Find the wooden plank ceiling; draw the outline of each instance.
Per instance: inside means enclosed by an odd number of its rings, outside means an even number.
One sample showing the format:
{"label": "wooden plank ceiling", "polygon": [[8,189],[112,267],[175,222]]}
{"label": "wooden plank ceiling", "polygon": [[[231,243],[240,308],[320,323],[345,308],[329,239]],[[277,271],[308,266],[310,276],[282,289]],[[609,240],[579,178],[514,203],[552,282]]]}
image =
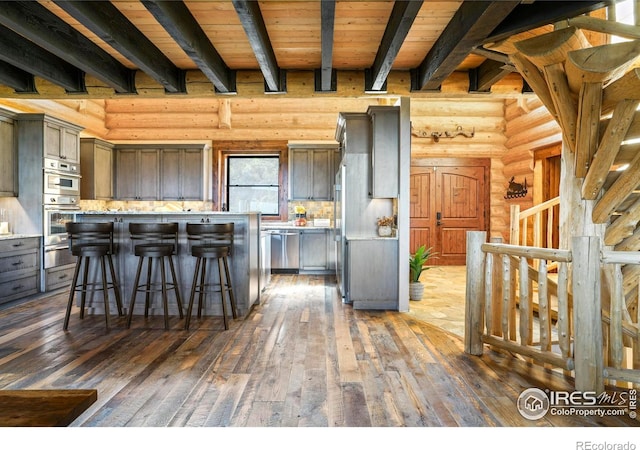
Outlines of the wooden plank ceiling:
{"label": "wooden plank ceiling", "polygon": [[[342,80],[364,80],[355,94],[386,92],[389,75],[395,72],[406,75],[407,90],[413,92],[437,91],[445,80],[455,72],[468,73],[470,91],[489,92],[492,84],[515,70],[505,54],[483,50],[484,44],[549,26],[555,22],[609,6],[613,1],[554,2],[550,1],[303,1],[257,1],[241,0],[187,1],[0,1],[0,97],[41,98],[112,98],[120,94],[212,96],[228,94],[245,95],[249,92],[289,94],[296,91],[296,84],[312,82],[315,93],[339,93]],[[312,77],[302,78],[291,75],[300,72],[312,73]],[[359,76],[340,77],[340,73],[354,73]],[[247,85],[263,84],[251,91]],[[352,85],[346,95],[354,95]]]}

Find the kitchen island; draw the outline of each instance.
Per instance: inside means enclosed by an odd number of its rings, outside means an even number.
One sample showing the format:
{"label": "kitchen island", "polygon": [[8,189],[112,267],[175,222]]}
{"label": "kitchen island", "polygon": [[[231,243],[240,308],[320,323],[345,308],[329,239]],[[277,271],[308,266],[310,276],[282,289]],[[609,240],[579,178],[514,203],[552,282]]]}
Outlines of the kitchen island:
{"label": "kitchen island", "polygon": [[[114,261],[121,288],[124,306],[128,308],[130,302],[138,261],[133,252],[133,246],[129,232],[129,223],[138,222],[175,222],[179,224],[178,249],[174,261],[184,308],[186,312],[195,266],[195,258],[191,256],[190,245],[186,231],[186,223],[234,223],[234,242],[233,253],[229,259],[233,286],[239,317],[245,317],[260,299],[260,225],[261,217],[260,213],[198,212],[181,211],[177,212],[164,212],[118,211],[114,212],[94,211],[80,211],[77,216],[80,222],[114,222],[114,239],[116,255]],[[208,296],[202,315],[222,315],[221,303],[218,296]],[[102,295],[99,293],[87,299],[88,312],[103,313]],[[163,312],[160,296],[156,296],[151,305],[150,314],[162,316]],[[136,300],[134,315],[144,314],[144,301]],[[177,315],[176,303],[173,299],[173,294],[169,292],[170,314]],[[112,311],[116,311],[114,298]]]}

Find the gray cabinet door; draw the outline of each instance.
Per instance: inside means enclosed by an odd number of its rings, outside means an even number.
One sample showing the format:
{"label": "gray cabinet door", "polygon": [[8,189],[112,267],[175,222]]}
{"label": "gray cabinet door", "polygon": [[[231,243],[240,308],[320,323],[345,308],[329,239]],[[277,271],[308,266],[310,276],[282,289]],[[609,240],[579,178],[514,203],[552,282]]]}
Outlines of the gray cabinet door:
{"label": "gray cabinet door", "polygon": [[203,200],[203,157],[201,149],[165,149],[161,150],[162,160],[162,174],[161,181],[162,191],[161,200]]}
{"label": "gray cabinet door", "polygon": [[116,153],[116,198],[124,200],[136,200],[138,195],[137,186],[137,158],[138,152],[135,150],[118,150]]}
{"label": "gray cabinet door", "polygon": [[92,138],[81,139],[81,171],[82,175],[81,182],[81,198],[93,200],[98,199],[108,200],[113,198],[113,145],[107,142]]}
{"label": "gray cabinet door", "polygon": [[44,156],[63,159],[67,162],[74,162],[76,163],[80,161],[80,151],[79,132],[74,129],[67,128],[56,123],[45,122],[45,141]]}
{"label": "gray cabinet door", "polygon": [[292,148],[289,153],[289,198],[292,200],[306,200],[329,201],[333,199],[333,187],[335,175],[334,162],[335,149],[300,149]]}
{"label": "gray cabinet door", "polygon": [[325,230],[300,230],[300,268],[303,270],[328,270],[327,245],[327,236]]}
{"label": "gray cabinet door", "polygon": [[138,163],[138,199],[143,200],[158,200],[160,196],[159,195],[159,153],[157,149],[147,149],[143,150],[139,150]]}
{"label": "gray cabinet door", "polygon": [[347,240],[347,273],[347,301],[352,302],[355,309],[398,309],[398,288],[399,284],[397,263],[398,255],[398,239],[371,239],[369,240]]}
{"label": "gray cabinet door", "polygon": [[371,106],[368,110],[371,120],[371,130],[372,134],[371,147],[371,163],[372,171],[370,179],[370,194],[372,198],[397,198],[399,191],[399,112],[397,107],[381,106]]}
{"label": "gray cabinet door", "polygon": [[14,125],[12,121],[6,120],[0,116],[0,196],[18,196],[17,169],[17,156],[14,135]]}

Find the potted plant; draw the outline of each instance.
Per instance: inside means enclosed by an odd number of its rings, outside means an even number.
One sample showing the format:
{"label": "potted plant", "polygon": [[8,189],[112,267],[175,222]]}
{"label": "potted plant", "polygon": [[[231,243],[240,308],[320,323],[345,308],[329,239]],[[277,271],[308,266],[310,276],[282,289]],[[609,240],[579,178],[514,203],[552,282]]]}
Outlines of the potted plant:
{"label": "potted plant", "polygon": [[410,263],[410,287],[409,285],[410,300],[421,300],[425,286],[420,282],[420,276],[423,270],[427,270],[431,267],[427,267],[426,264],[430,258],[434,256],[432,251],[432,247],[427,248],[423,245],[418,248],[414,254],[410,256],[409,265]]}
{"label": "potted plant", "polygon": [[392,235],[392,226],[394,225],[394,221],[393,217],[383,216],[377,220],[378,230],[378,235],[382,237],[388,237]]}

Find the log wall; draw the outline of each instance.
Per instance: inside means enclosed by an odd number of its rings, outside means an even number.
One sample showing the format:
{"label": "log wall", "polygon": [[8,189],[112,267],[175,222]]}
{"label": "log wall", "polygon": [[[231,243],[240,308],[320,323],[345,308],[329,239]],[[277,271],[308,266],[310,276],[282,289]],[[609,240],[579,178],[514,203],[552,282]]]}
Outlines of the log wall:
{"label": "log wall", "polygon": [[[369,97],[328,97],[303,99],[286,97],[254,98],[231,97],[219,98],[168,97],[156,99],[126,97],[119,99],[90,99],[57,101],[0,99],[0,106],[27,112],[44,112],[85,127],[82,136],[93,136],[116,143],[148,143],[162,141],[168,143],[195,142],[212,145],[217,141],[237,142],[266,141],[334,141],[338,112],[365,112],[370,105],[393,104],[395,98]],[[491,173],[490,236],[509,238],[509,207],[504,198],[508,177],[514,172],[512,168],[528,164],[517,160],[514,167],[507,155],[507,125],[504,97],[480,94],[456,98],[418,96],[411,99],[412,135],[412,158],[491,158]],[[447,134],[462,131],[455,137],[442,137],[437,141],[431,137],[431,133]],[[529,147],[522,143],[516,146],[519,152]],[[506,99],[507,105],[513,105],[516,101]]]}
{"label": "log wall", "polygon": [[[558,124],[537,96],[531,95],[516,99],[506,99],[505,104],[505,152],[502,158],[503,172],[506,184],[513,176],[515,182],[522,183],[526,177],[528,188],[528,194],[522,198],[504,200],[505,214],[512,205],[519,204],[522,211],[531,207],[539,202],[533,200],[539,197],[536,193],[536,189],[542,189],[537,185],[539,181],[534,174],[534,151],[562,143],[562,133]],[[508,242],[508,233],[505,237],[505,242]],[[503,191],[506,192],[507,183]]]}

